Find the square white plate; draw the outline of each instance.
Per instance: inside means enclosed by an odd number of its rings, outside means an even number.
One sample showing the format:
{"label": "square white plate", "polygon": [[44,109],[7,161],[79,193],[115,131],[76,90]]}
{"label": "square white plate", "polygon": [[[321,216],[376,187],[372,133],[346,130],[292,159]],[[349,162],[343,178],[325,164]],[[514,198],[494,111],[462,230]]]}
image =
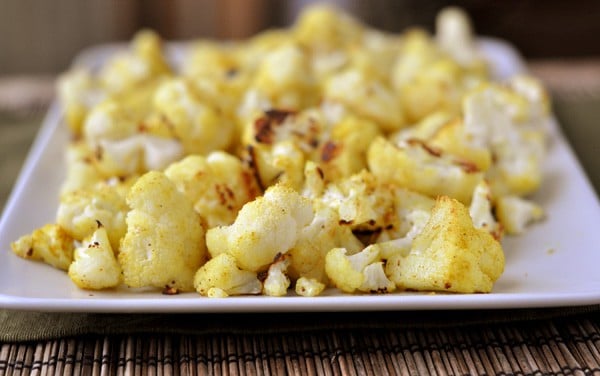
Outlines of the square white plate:
{"label": "square white plate", "polygon": [[[79,290],[63,272],[43,264],[20,259],[10,251],[10,242],[46,223],[53,222],[58,203],[58,191],[65,174],[63,152],[68,139],[66,127],[62,125],[59,105],[55,103],[50,109],[31,150],[3,214],[0,224],[0,308],[53,311],[119,312],[229,312],[280,311],[335,311],[447,309],[522,308],[600,304],[600,204],[583,171],[557,125],[553,124],[549,153],[544,168],[544,184],[533,198],[547,210],[547,219],[542,223],[534,225],[521,237],[505,238],[506,268],[492,293],[468,295],[456,294],[402,293],[384,295],[343,295],[329,289],[325,295],[312,298],[292,296],[277,298],[258,296],[232,297],[224,299],[207,299],[194,293],[166,296],[156,292],[138,292],[124,288],[117,291],[95,292]],[[523,62],[512,47],[501,41],[483,38],[480,44],[488,59],[493,63],[496,76],[505,77],[524,69]],[[76,60],[76,64],[95,67],[122,46],[103,46],[88,50]],[[181,57],[181,46],[171,46],[170,52],[175,60]]]}

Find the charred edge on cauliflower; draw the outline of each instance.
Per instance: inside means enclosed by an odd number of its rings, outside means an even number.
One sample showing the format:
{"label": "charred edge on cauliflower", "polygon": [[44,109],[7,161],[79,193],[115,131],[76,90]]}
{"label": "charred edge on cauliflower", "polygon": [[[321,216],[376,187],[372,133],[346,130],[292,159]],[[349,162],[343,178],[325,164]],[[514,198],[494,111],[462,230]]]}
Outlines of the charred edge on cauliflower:
{"label": "charred edge on cauliflower", "polygon": [[341,145],[339,145],[331,141],[327,141],[323,146],[321,150],[321,160],[324,162],[328,162],[332,160],[338,156],[340,154],[341,150]]}
{"label": "charred edge on cauliflower", "polygon": [[[407,141],[408,145],[419,146],[432,156],[437,158],[441,158],[444,152],[440,149],[427,144],[427,143],[422,140],[412,138]],[[477,173],[481,171],[476,164],[470,161],[465,160],[461,159],[454,159],[452,162],[463,170],[466,174]]]}
{"label": "charred edge on cauliflower", "polygon": [[255,140],[260,143],[264,143],[269,144],[273,143],[274,131],[274,127],[282,124],[288,116],[293,115],[295,112],[287,110],[275,109],[264,111],[264,115],[255,120],[254,124],[255,136]]}
{"label": "charred edge on cauliflower", "polygon": [[260,190],[264,192],[266,188],[263,184],[260,178],[260,174],[258,168],[258,164],[256,163],[257,159],[255,148],[251,145],[247,145],[246,149],[247,153],[247,162],[250,169],[253,172],[254,178],[258,185]]}

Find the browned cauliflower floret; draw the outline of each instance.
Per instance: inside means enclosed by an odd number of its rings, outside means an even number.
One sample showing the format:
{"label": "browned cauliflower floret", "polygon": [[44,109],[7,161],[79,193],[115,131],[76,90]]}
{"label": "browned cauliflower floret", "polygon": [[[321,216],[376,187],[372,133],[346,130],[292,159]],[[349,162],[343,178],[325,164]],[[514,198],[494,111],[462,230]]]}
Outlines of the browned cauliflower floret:
{"label": "browned cauliflower floret", "polygon": [[230,254],[222,253],[206,262],[196,273],[194,279],[194,286],[197,292],[204,296],[213,297],[224,297],[232,295],[260,294],[262,290],[262,284],[257,278],[256,272],[252,272],[240,269],[236,264],[235,259]]}
{"label": "browned cauliflower floret", "polygon": [[170,165],[165,171],[165,175],[174,182],[178,189],[191,199],[194,204],[194,208],[205,221],[209,228],[221,225],[230,225],[235,219],[238,212],[244,204],[252,200],[261,193],[253,173],[237,157],[221,151],[211,153],[205,157],[197,155],[192,155]]}
{"label": "browned cauliflower floret", "polygon": [[369,167],[372,173],[384,182],[392,184],[434,197],[445,195],[455,198],[467,205],[470,201],[474,188],[483,178],[483,173],[472,163],[461,160],[432,147],[419,140],[410,140],[399,145],[395,145],[382,138],[376,138],[370,146],[367,159]]}
{"label": "browned cauliflower floret", "polygon": [[63,228],[55,224],[47,224],[40,228],[35,230],[29,235],[24,235],[16,241],[11,244],[12,251],[22,258],[42,261],[59,269],[67,270],[73,259],[74,241]]}
{"label": "browned cauliflower floret", "polygon": [[490,292],[494,283],[500,276],[504,269],[504,254],[499,242],[485,230],[475,228],[466,207],[456,200],[442,195],[437,201],[429,220],[420,234],[415,237],[408,255],[396,254],[387,261],[386,272],[399,289],[405,289],[425,291],[444,291],[465,293]]}
{"label": "browned cauliflower floret", "polygon": [[94,186],[77,190],[64,194],[61,198],[56,220],[59,225],[72,237],[80,242],[92,235],[98,227],[98,222],[102,224],[109,237],[112,249],[118,251],[121,238],[126,234],[126,223],[125,218],[129,209],[124,197],[119,193],[116,187],[103,183],[99,183]]}
{"label": "browned cauliflower floret", "polygon": [[385,274],[383,267],[383,263],[380,259],[379,250],[375,247],[370,246],[357,253],[351,255],[347,255],[347,250],[343,248],[335,248],[328,252],[325,261],[325,266],[328,277],[334,286],[347,293],[351,293],[357,290],[365,292],[375,293],[390,292],[395,290],[395,285],[388,278]]}
{"label": "browned cauliflower floret", "polygon": [[262,270],[272,263],[277,255],[286,253],[294,246],[300,234],[301,229],[311,222],[313,215],[311,202],[292,189],[283,185],[276,185],[269,188],[264,195],[244,205],[240,211],[234,223],[229,226],[219,226],[208,230],[206,236],[207,246],[210,254],[214,257],[222,253],[227,253],[233,256],[239,266],[243,269],[256,272]]}
{"label": "browned cauliflower floret", "polygon": [[179,291],[193,291],[193,275],[205,261],[206,255],[204,232],[200,218],[194,210],[191,202],[184,194],[179,192],[174,184],[162,172],[154,171],[141,176],[130,190],[127,201],[131,209],[127,215],[127,232],[122,242],[118,260],[122,267],[125,284],[132,287],[152,287],[173,289]]}

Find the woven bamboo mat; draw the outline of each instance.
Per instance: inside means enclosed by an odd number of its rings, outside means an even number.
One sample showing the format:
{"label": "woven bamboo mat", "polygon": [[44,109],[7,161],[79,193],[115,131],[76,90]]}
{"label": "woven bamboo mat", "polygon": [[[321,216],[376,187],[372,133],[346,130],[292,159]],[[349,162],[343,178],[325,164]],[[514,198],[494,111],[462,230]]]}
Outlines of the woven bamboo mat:
{"label": "woven bamboo mat", "polygon": [[101,336],[59,339],[39,342],[5,343],[0,346],[0,375],[43,374],[84,375],[242,375],[354,375],[437,374],[441,375],[524,374],[600,374],[600,327],[597,321],[589,316],[576,319],[527,322],[507,325],[501,324],[441,328],[336,330],[262,334],[182,335],[155,335]]}

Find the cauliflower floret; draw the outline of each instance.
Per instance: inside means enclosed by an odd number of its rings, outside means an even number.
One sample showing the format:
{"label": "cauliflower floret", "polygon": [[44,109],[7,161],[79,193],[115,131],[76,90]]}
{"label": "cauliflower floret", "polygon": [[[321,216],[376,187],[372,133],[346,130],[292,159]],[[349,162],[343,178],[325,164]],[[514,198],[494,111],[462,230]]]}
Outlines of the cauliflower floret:
{"label": "cauliflower floret", "polygon": [[414,239],[409,255],[397,253],[388,260],[386,266],[386,273],[399,289],[407,289],[423,291],[447,291],[464,293],[491,292],[494,283],[504,270],[504,255],[500,244],[486,231],[474,227],[467,208],[459,202],[446,196],[442,196],[437,201],[430,218],[422,232]]}
{"label": "cauliflower floret", "polygon": [[95,186],[70,192],[61,197],[56,220],[58,225],[62,227],[68,234],[76,240],[81,241],[89,237],[97,230],[99,222],[103,224],[103,231],[107,232],[112,249],[118,250],[120,241],[127,229],[125,218],[129,209],[124,197],[118,192],[117,188],[100,182]]}
{"label": "cauliflower floret", "polygon": [[193,291],[193,278],[195,273],[205,260],[206,256],[204,237],[204,230],[201,225],[201,219],[194,210],[191,201],[183,194],[179,192],[174,184],[162,172],[152,171],[139,178],[130,190],[127,201],[131,209],[127,215],[127,232],[122,241],[118,258],[123,270],[124,282],[131,287],[152,287],[172,289],[178,291]]}
{"label": "cauliflower floret", "polygon": [[333,208],[338,212],[341,223],[348,224],[354,229],[366,231],[377,231],[396,224],[393,193],[390,186],[383,184],[372,174],[364,170],[338,182],[328,184],[319,200],[321,204]]}
{"label": "cauliflower floret", "polygon": [[12,251],[17,255],[23,258],[41,261],[63,270],[67,270],[73,259],[74,241],[63,228],[56,224],[47,224],[42,227],[33,231],[30,235],[24,235],[16,241],[11,244]]}
{"label": "cauliflower floret", "polygon": [[363,269],[364,280],[358,290],[365,292],[374,293],[386,293],[393,292],[396,288],[394,282],[390,281],[386,275],[384,269],[384,263],[380,261],[379,262],[375,262],[368,265]]}
{"label": "cauliflower floret", "polygon": [[295,287],[295,291],[298,295],[308,297],[312,297],[320,295],[325,289],[326,285],[315,279],[303,277],[300,277],[296,282]]}
{"label": "cauliflower floret", "polygon": [[256,272],[271,264],[277,254],[284,254],[292,248],[298,239],[301,229],[312,221],[313,215],[312,205],[309,200],[301,196],[294,190],[283,185],[277,185],[269,188],[264,195],[244,205],[240,211],[234,223],[229,226],[219,226],[208,230],[206,236],[208,250],[213,257],[222,253],[227,253],[233,256],[239,266],[243,269]]}
{"label": "cauliflower floret", "polygon": [[238,212],[244,204],[252,200],[260,194],[260,189],[251,171],[236,157],[221,151],[212,152],[205,157],[196,155],[189,156],[169,166],[164,173],[194,204],[194,208],[206,222],[208,228],[223,225],[230,225],[235,219]]}
{"label": "cauliflower floret", "polygon": [[315,214],[312,222],[303,228],[300,233],[297,242],[289,252],[291,259],[290,275],[294,277],[302,276],[318,280],[325,283],[327,280],[325,272],[325,256],[332,248],[341,247],[345,248],[352,253],[360,251],[364,246],[354,235],[350,226],[344,225],[340,225],[339,217],[336,211],[331,208],[324,206],[317,206]]}
{"label": "cauliflower floret", "polygon": [[206,154],[212,151],[229,148],[233,140],[235,128],[233,120],[218,106],[212,100],[202,97],[185,79],[172,79],[161,83],[155,92],[153,100],[155,110],[162,115],[161,119],[165,122],[165,127],[171,130],[181,142],[186,154]]}
{"label": "cauliflower floret", "polygon": [[109,288],[117,287],[121,282],[121,267],[117,261],[109,240],[106,228],[99,223],[97,229],[90,238],[74,250],[74,260],[68,268],[68,274],[72,281],[79,287],[83,289],[99,290]]}
{"label": "cauliflower floret", "polygon": [[285,254],[277,256],[273,264],[270,265],[267,273],[267,277],[263,283],[263,294],[270,296],[282,296],[286,295],[291,282],[287,274],[287,270],[291,263],[289,254]]}
{"label": "cauliflower floret", "polygon": [[405,120],[403,111],[400,102],[391,89],[382,82],[378,81],[358,70],[354,69],[350,69],[332,76],[325,85],[324,94],[326,101],[340,102],[359,115],[372,120],[378,124],[382,131],[388,132],[397,130],[405,125]]}
{"label": "cauliflower floret", "polygon": [[89,71],[82,68],[76,68],[63,74],[57,79],[57,91],[62,106],[64,110],[66,123],[74,134],[79,134],[89,110],[103,99],[106,95],[104,91],[99,88]]}
{"label": "cauliflower floret", "polygon": [[382,138],[376,138],[370,146],[367,157],[368,165],[372,173],[382,181],[434,197],[445,195],[455,198],[466,204],[470,202],[474,188],[483,178],[483,173],[472,163],[455,158],[418,140],[411,140],[398,146]]}
{"label": "cauliflower floret", "polygon": [[266,188],[279,183],[297,190],[302,186],[305,161],[305,156],[302,151],[292,140],[287,141],[282,141],[270,146],[260,144],[255,146],[249,145],[246,150],[248,163],[255,169],[261,187]]}
{"label": "cauliflower floret", "polygon": [[335,181],[359,172],[366,167],[366,154],[370,144],[381,132],[379,128],[374,122],[351,115],[347,115],[332,127],[331,132],[330,139],[322,143],[322,145],[319,149],[318,161],[326,179],[330,181]]}
{"label": "cauliflower floret", "polygon": [[495,195],[524,195],[532,192],[538,188],[541,182],[542,174],[541,168],[542,160],[545,154],[545,134],[535,127],[526,126],[532,121],[527,113],[532,106],[526,97],[505,87],[489,84],[465,97],[463,105],[464,119],[464,131],[466,136],[475,147],[488,147],[494,156],[495,162],[485,174]]}
{"label": "cauliflower floret", "polygon": [[276,47],[273,51],[268,51],[266,55],[258,68],[251,86],[267,97],[276,108],[296,109],[297,110],[313,105],[317,102],[316,88],[309,60],[307,56],[298,45],[291,43]]}
{"label": "cauliflower floret", "polygon": [[199,268],[194,277],[194,287],[197,292],[204,296],[215,297],[225,297],[231,295],[260,294],[262,290],[262,285],[255,272],[240,269],[236,264],[234,257],[226,253],[222,253],[206,262],[203,266]]}
{"label": "cauliflower floret", "polygon": [[469,212],[475,227],[481,229],[488,231],[492,236],[498,240],[501,240],[502,236],[502,226],[496,220],[492,212],[493,207],[491,190],[489,184],[482,180],[476,187],[473,193],[473,197],[469,208]]}
{"label": "cauliflower floret", "polygon": [[89,187],[103,180],[107,177],[98,166],[94,150],[88,144],[83,141],[72,142],[68,145],[65,153],[66,177],[61,186],[61,195],[83,188]]}
{"label": "cauliflower floret", "polygon": [[99,75],[100,81],[106,89],[113,93],[121,93],[134,88],[146,82],[162,75],[170,74],[171,70],[163,55],[161,38],[155,33],[148,30],[137,32],[131,43],[130,50],[117,54],[103,67]]}
{"label": "cauliflower floret", "polygon": [[501,224],[508,234],[519,234],[523,232],[528,224],[541,220],[544,216],[544,209],[532,201],[516,196],[502,196],[498,198],[496,205],[496,213]]}
{"label": "cauliflower floret", "polygon": [[327,254],[325,260],[325,268],[327,275],[334,286],[347,293],[352,293],[363,285],[367,279],[367,277],[364,272],[365,268],[370,264],[378,260],[379,254],[378,250],[373,247],[368,247],[363,250],[353,255],[347,255],[347,250],[343,248],[333,248]]}
{"label": "cauliflower floret", "polygon": [[481,64],[483,63],[481,54],[475,42],[471,24],[467,14],[461,9],[457,7],[447,7],[440,11],[436,20],[436,40],[441,50],[447,53],[455,60],[461,64],[467,66],[472,65],[477,63]]}

